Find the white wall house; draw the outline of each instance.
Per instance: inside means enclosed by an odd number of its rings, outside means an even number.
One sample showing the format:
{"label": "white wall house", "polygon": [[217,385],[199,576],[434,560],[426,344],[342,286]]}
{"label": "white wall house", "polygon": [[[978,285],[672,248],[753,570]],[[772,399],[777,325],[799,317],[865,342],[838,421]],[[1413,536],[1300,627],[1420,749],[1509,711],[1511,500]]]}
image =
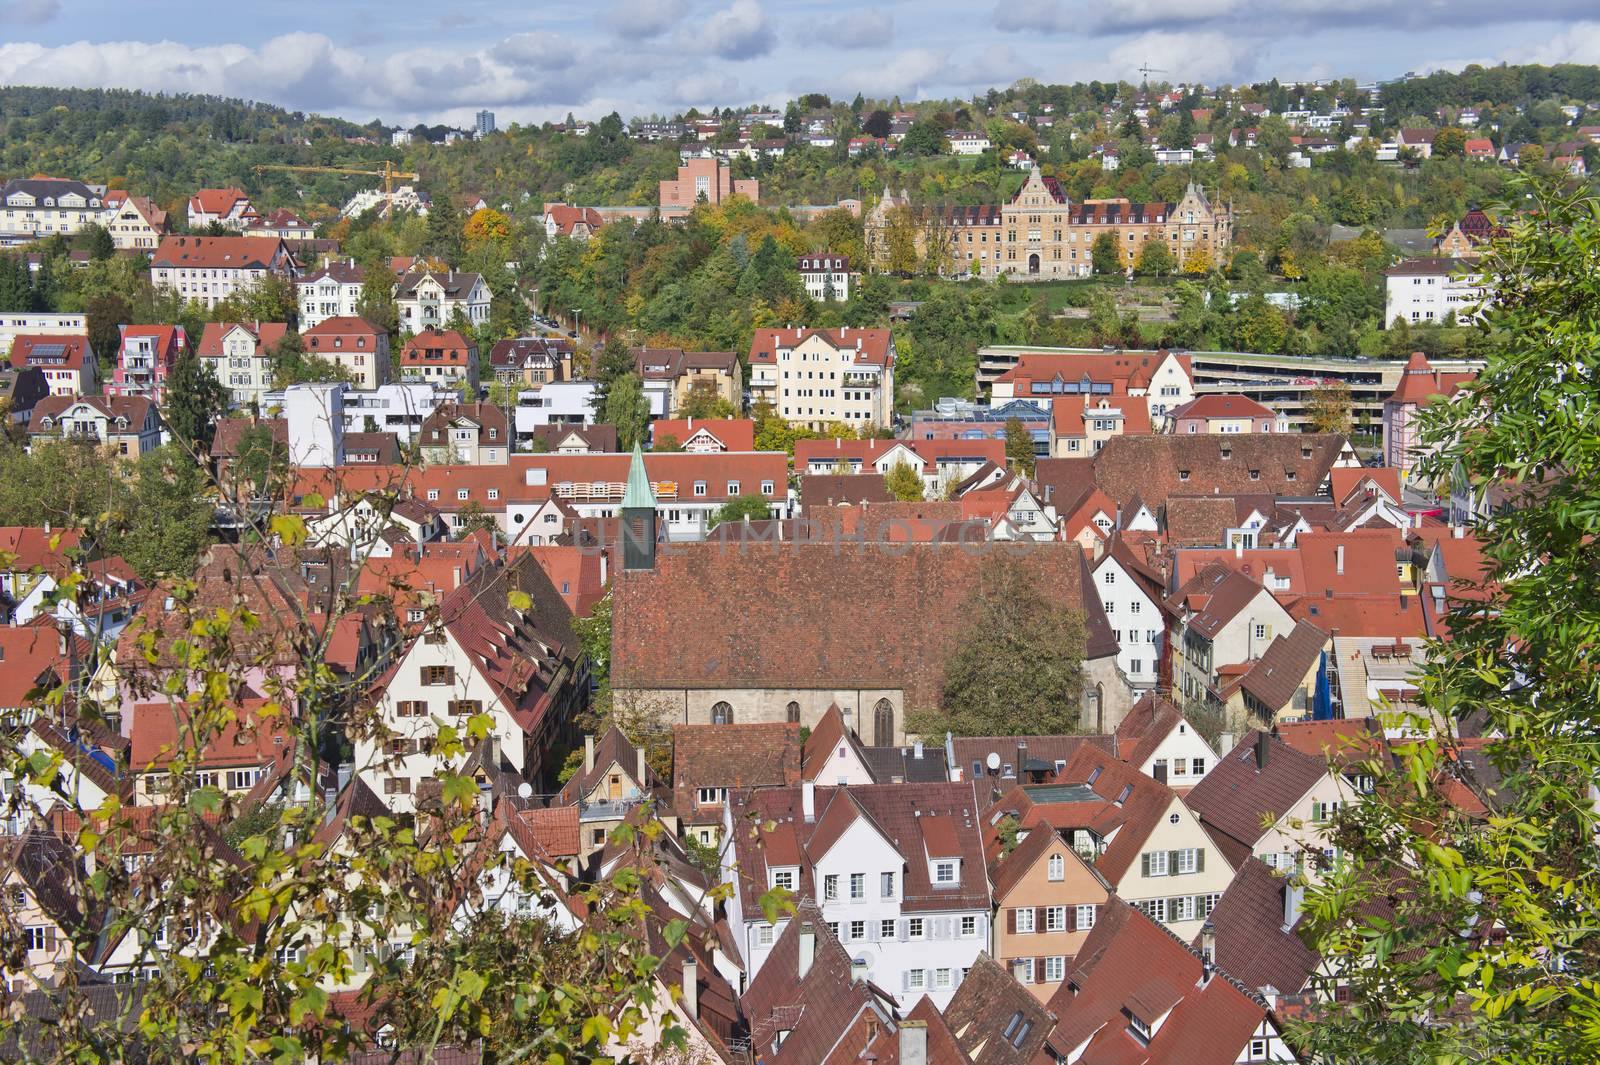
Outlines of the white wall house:
{"label": "white wall house", "polygon": [[361,269],[351,260],[330,262],[296,280],[299,311],[299,327],[302,332],[313,328],[328,318],[359,316],[358,306],[363,282]]}
{"label": "white wall house", "polygon": [[771,402],[781,418],[819,430],[834,421],[854,426],[889,425],[893,417],[895,345],[888,329],[843,328],[834,330],[793,328],[756,330],[749,357],[751,392],[757,402]]}
{"label": "white wall house", "polygon": [[[789,921],[788,915],[768,924],[755,898],[774,886],[782,886],[817,903],[830,930],[873,983],[896,997],[906,1009],[926,994],[942,1010],[948,1003],[963,974],[989,942],[990,895],[971,784],[892,784],[839,788],[815,787],[809,782],[796,787],[762,789],[732,798],[725,811],[722,858],[725,879],[734,889],[728,917],[750,979],[755,978]],[[773,831],[752,833],[740,827],[746,814],[778,818]]]}
{"label": "white wall house", "polygon": [[442,403],[459,401],[459,392],[429,383],[402,382],[382,384],[371,390],[345,392],[343,403],[344,431],[348,433],[365,432],[394,432],[402,445],[408,445],[420,430],[423,423]]}
{"label": "white wall house", "polygon": [[1165,618],[1162,609],[1147,580],[1142,580],[1132,572],[1131,567],[1121,552],[1108,551],[1093,563],[1093,585],[1120,645],[1117,661],[1130,686],[1137,690],[1154,686],[1158,678],[1159,666],[1167,641]]}
{"label": "white wall house", "polygon": [[1384,322],[1386,326],[1399,319],[1411,324],[1450,323],[1475,317],[1473,308],[1484,300],[1487,292],[1481,272],[1462,272],[1465,263],[1457,258],[1414,259],[1400,263],[1384,272],[1386,293]]}
{"label": "white wall house", "polygon": [[799,272],[808,296],[815,301],[833,300],[843,302],[850,298],[850,264],[847,257],[832,253],[819,253],[801,257],[799,261]]}
{"label": "white wall house", "polygon": [[448,328],[458,309],[475,329],[489,320],[491,296],[490,289],[479,274],[456,271],[437,271],[425,269],[406,274],[396,283],[395,296],[401,330],[415,334],[431,328]]}
{"label": "white wall house", "polygon": [[90,223],[106,224],[110,219],[110,212],[103,199],[104,186],[91,186],[77,180],[35,177],[13,179],[0,188],[0,238],[11,237],[35,238],[59,234],[76,233]]}

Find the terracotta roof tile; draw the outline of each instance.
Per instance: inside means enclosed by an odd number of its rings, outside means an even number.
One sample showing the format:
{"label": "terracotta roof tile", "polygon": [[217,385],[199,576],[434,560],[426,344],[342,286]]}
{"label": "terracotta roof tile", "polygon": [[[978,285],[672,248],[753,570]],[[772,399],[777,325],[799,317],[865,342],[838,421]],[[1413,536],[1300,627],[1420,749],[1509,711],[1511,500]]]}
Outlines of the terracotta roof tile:
{"label": "terracotta roof tile", "polygon": [[[1229,754],[1222,757],[1184,799],[1205,824],[1249,848],[1267,831],[1262,822],[1269,817],[1274,821],[1286,814],[1327,772],[1325,761],[1301,753],[1271,734],[1252,729]],[[1260,765],[1258,742],[1262,745],[1266,763]]]}

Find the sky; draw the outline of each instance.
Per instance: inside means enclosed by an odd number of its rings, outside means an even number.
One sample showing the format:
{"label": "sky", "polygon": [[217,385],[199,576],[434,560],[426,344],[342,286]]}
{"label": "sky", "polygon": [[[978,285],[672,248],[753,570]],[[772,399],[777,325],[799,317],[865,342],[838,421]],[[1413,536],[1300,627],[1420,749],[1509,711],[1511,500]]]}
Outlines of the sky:
{"label": "sky", "polygon": [[258,0],[236,5],[180,0],[0,0],[0,83],[218,93],[361,121],[468,124],[479,107],[493,110],[499,124],[598,117],[616,109],[625,119],[716,106],[782,103],[803,93],[912,99],[969,95],[1030,77],[1046,82],[1139,79],[1138,67],[1157,68],[1154,79],[1215,83],[1345,77],[1368,81],[1476,62],[1600,62],[1600,2],[1589,0],[918,0],[873,3],[845,0],[597,0],[583,3],[457,4],[442,0],[325,0],[321,3]]}

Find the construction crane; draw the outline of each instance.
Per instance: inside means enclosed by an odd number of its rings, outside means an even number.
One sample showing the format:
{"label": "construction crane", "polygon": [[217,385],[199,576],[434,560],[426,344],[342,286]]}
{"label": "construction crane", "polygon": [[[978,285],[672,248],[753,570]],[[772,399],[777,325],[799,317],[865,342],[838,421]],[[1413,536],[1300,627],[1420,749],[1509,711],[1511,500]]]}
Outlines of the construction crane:
{"label": "construction crane", "polygon": [[1147,62],[1137,69],[1143,76],[1147,83],[1149,73],[1162,73],[1169,72],[1162,68],[1155,68],[1149,67]]}
{"label": "construction crane", "polygon": [[264,164],[254,166],[253,170],[258,173],[266,171],[291,171],[325,173],[379,177],[383,179],[383,188],[386,196],[392,194],[394,179],[421,180],[420,174],[400,171],[394,168],[393,164],[385,161],[382,170],[369,170],[341,167],[308,165]]}

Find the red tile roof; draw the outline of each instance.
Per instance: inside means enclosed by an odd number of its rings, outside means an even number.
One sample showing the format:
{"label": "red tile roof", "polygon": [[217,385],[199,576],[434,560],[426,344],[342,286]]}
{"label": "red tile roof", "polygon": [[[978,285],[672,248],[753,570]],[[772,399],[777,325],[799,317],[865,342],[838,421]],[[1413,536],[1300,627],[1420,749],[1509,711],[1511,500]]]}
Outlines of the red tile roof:
{"label": "red tile roof", "polygon": [[446,365],[468,366],[476,349],[476,345],[456,330],[429,329],[406,340],[400,355],[401,366]]}
{"label": "red tile roof", "polygon": [[288,323],[258,322],[207,322],[196,353],[199,358],[220,358],[224,355],[223,340],[236,328],[242,328],[256,339],[257,354],[264,354],[274,348],[281,341],[288,330]]}
{"label": "red tile roof", "polygon": [[856,362],[882,366],[891,362],[889,355],[892,339],[889,329],[843,327],[839,329],[811,329],[807,328],[759,329],[754,332],[748,359],[750,364],[776,364],[778,348],[793,348],[813,336],[820,336],[837,350],[856,349]]}
{"label": "red tile roof", "polygon": [[1196,398],[1171,413],[1170,417],[1175,420],[1190,418],[1214,419],[1223,418],[1248,418],[1254,420],[1272,420],[1277,416],[1271,409],[1242,395],[1224,394],[1208,394]]}
{"label": "red tile roof", "polygon": [[1284,927],[1286,881],[1258,859],[1248,858],[1242,865],[1208,918],[1215,931],[1214,955],[1217,965],[1252,991],[1270,987],[1283,994],[1294,994],[1303,988],[1319,963],[1319,956],[1303,942],[1293,929]]}
{"label": "red tile roof", "polygon": [[[1100,909],[1095,926],[1069,967],[1067,977],[1048,1005],[1060,1019],[1048,1042],[1061,1057],[1080,1052],[1076,1060],[1092,1065],[1230,1065],[1244,1058],[1250,1040],[1267,1015],[1265,1005],[1220,971],[1204,981],[1201,955],[1127,903],[1113,899]],[[1151,1033],[1147,1041],[1134,1038],[1129,1014],[1141,1021]]]}
{"label": "red tile roof", "polygon": [[[234,710],[235,716],[217,731],[206,736],[196,763],[200,768],[249,767],[258,766],[274,759],[292,743],[292,731],[281,713],[271,717],[261,716],[267,700],[258,697],[245,699]],[[191,751],[197,736],[187,707],[180,703],[160,702],[134,705],[131,732],[130,768],[137,773],[165,769],[178,754]]]}
{"label": "red tile roof", "polygon": [[284,242],[279,237],[223,236],[165,236],[151,259],[152,268],[262,270],[271,268],[285,250]]}
{"label": "red tile roof", "polygon": [[226,217],[233,211],[236,205],[243,201],[244,212],[241,217],[254,217],[256,213],[249,203],[249,197],[243,190],[233,187],[225,188],[201,188],[189,199],[189,209],[194,212]]}
{"label": "red tile roof", "polygon": [[[1443,372],[1435,370],[1422,352],[1414,352],[1409,358],[1398,385],[1386,402],[1407,405],[1423,405],[1438,397],[1448,397],[1476,378],[1476,372]],[[1459,263],[1461,260],[1432,260],[1427,262]]]}
{"label": "red tile roof", "polygon": [[21,333],[14,337],[9,355],[10,365],[14,367],[35,366],[45,369],[82,371],[85,366],[86,353],[89,349],[87,336],[34,334]]}
{"label": "red tile roof", "polygon": [[15,709],[30,705],[29,692],[36,690],[48,690],[70,679],[89,664],[91,648],[82,638],[72,637],[74,661],[68,658],[62,635],[52,626],[45,623],[18,626],[0,627],[0,708]]}
{"label": "red tile roof", "polygon": [[[1237,746],[1220,760],[1186,796],[1185,801],[1207,827],[1222,834],[1248,852],[1277,819],[1281,818],[1328,773],[1325,760],[1305,755],[1273,735],[1253,729],[1242,737]],[[1258,740],[1263,741],[1263,751],[1258,751]]]}
{"label": "red tile roof", "polygon": [[755,450],[755,426],[753,420],[741,418],[723,419],[689,419],[658,419],[651,424],[652,441],[657,447],[669,436],[675,439],[680,446],[687,444],[690,439],[700,433],[708,434],[718,441],[726,451],[742,452]]}

